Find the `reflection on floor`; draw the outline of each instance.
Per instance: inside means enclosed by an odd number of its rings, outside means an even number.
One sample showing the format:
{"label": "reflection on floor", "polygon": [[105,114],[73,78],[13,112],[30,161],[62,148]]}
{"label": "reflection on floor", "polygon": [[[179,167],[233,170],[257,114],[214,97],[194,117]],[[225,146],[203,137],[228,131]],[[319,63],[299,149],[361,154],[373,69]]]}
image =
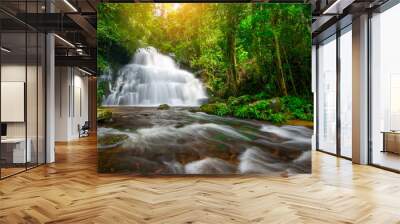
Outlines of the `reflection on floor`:
{"label": "reflection on floor", "polygon": [[20,167],[16,168],[1,168],[1,177],[3,178],[17,173],[25,170],[25,167],[21,168]]}
{"label": "reflection on floor", "polygon": [[394,200],[400,197],[400,175],[370,166],[354,165],[350,161],[318,152],[313,152],[313,173],[283,177],[226,177],[222,178],[210,177],[142,177],[119,174],[97,174],[97,151],[95,138],[85,138],[68,144],[58,144],[56,150],[56,163],[42,166],[0,181],[0,223],[153,223],[323,223],[400,223],[400,200]]}
{"label": "reflection on floor", "polygon": [[9,165],[5,166],[7,167],[2,167],[0,171],[1,173],[1,178],[5,178],[12,175],[25,171],[27,169],[29,169],[37,166],[37,164],[35,163],[30,163],[26,164],[26,167],[25,164],[11,165]]}
{"label": "reflection on floor", "polygon": [[373,155],[373,164],[379,165],[385,167],[389,167],[387,168],[398,170],[400,171],[400,155],[398,154],[393,153],[389,152],[383,152],[376,150]]}

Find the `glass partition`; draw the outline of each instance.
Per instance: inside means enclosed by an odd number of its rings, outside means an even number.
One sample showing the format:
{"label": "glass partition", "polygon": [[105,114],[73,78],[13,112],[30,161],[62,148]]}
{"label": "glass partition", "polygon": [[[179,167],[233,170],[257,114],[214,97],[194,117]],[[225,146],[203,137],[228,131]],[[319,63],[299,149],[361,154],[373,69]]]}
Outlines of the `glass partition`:
{"label": "glass partition", "polygon": [[26,87],[27,69],[26,62],[27,58],[26,37],[26,32],[12,32],[8,33],[2,33],[1,38],[2,53],[1,62],[1,118],[2,128],[1,153],[2,163],[1,170],[2,178],[25,170],[27,162],[31,162],[31,151],[27,143],[26,106]]}
{"label": "glass partition", "polygon": [[370,113],[371,125],[371,137],[372,143],[371,162],[376,165],[396,170],[400,170],[400,102],[399,98],[400,94],[400,65],[398,56],[400,51],[400,32],[398,28],[398,21],[400,21],[400,5],[397,5],[384,12],[373,16],[371,20],[372,38],[372,44],[371,49],[372,53],[371,94],[371,109]]}
{"label": "glass partition", "polygon": [[[0,88],[1,92],[0,103],[1,138],[0,151],[0,177],[1,179],[37,166],[41,164],[45,163],[45,68],[44,70],[46,56],[45,47],[46,42],[44,34],[22,22],[17,20],[11,16],[0,12],[0,45],[1,49],[0,66]],[[4,6],[15,9],[17,13],[25,13],[23,12],[35,13],[43,10],[43,1],[29,2],[27,6],[25,1],[20,1],[18,4],[1,2],[0,7]],[[10,26],[9,23],[18,24]],[[2,22],[7,20],[7,24]]]}
{"label": "glass partition", "polygon": [[351,25],[342,31],[340,38],[340,145],[341,143],[340,150],[341,155],[348,158],[352,158],[352,36]]}
{"label": "glass partition", "polygon": [[337,77],[336,68],[336,36],[334,35],[319,45],[318,50],[318,98],[318,149],[324,151],[331,153],[336,153],[336,90],[336,75]]}

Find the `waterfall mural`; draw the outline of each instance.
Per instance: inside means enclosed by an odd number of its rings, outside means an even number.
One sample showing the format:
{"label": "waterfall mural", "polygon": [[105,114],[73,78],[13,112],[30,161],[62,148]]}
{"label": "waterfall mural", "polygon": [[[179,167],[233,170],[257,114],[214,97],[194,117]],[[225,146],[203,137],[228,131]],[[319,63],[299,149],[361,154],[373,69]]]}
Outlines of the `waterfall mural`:
{"label": "waterfall mural", "polygon": [[173,106],[198,106],[207,98],[205,92],[204,88],[200,80],[196,79],[192,73],[179,68],[171,57],[162,54],[152,47],[139,48],[135,54],[131,63],[123,67],[118,73],[116,81],[110,84],[110,93],[104,100],[103,105],[149,106],[157,106],[161,104],[167,104]]}
{"label": "waterfall mural", "polygon": [[100,73],[98,80],[98,171],[105,173],[114,172],[148,175],[205,175],[242,174],[287,175],[311,172],[311,144],[313,112],[312,106],[310,57],[311,53],[310,24],[311,18],[309,4],[257,4],[179,3],[137,4],[106,3],[98,5],[98,69]]}

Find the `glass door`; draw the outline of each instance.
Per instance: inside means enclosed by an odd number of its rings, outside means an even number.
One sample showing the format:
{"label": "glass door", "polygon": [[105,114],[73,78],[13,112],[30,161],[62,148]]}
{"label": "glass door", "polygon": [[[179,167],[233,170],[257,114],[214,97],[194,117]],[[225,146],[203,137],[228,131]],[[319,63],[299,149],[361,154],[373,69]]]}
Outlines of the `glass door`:
{"label": "glass door", "polygon": [[337,93],[336,80],[337,75],[336,68],[336,51],[337,53],[336,44],[336,34],[319,45],[317,55],[318,53],[318,99],[318,131],[317,129],[318,142],[317,149],[326,152],[336,154],[336,134],[337,130],[336,119],[336,97]]}

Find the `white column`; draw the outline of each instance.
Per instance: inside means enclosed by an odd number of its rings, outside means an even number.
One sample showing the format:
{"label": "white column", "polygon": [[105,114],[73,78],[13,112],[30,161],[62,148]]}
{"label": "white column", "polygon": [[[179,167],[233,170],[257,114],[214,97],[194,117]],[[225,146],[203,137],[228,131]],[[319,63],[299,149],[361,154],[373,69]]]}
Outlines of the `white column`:
{"label": "white column", "polygon": [[312,150],[316,150],[316,121],[317,123],[316,116],[317,101],[316,94],[316,90],[317,92],[316,85],[316,63],[317,65],[316,56],[316,46],[314,45],[312,45],[312,81],[311,90],[313,94],[313,98],[314,106],[313,105],[314,111],[314,117],[313,121],[314,125],[312,139]]}
{"label": "white column", "polygon": [[46,39],[46,45],[47,49],[46,56],[47,65],[46,78],[46,88],[47,86],[46,93],[47,100],[46,115],[47,115],[46,120],[46,141],[47,145],[46,152],[46,162],[51,163],[55,161],[55,146],[54,142],[55,130],[55,49],[54,34],[47,34]]}
{"label": "white column", "polygon": [[352,84],[352,93],[353,97],[352,102],[352,159],[354,163],[363,164],[368,164],[368,15],[361,15],[360,17],[353,19],[352,30],[352,48],[353,52],[352,59],[352,71],[353,75]]}
{"label": "white column", "polygon": [[55,68],[55,118],[55,141],[70,141],[70,136],[71,110],[70,106],[71,102],[71,78],[72,80],[71,73],[71,67],[63,67],[59,66]]}

